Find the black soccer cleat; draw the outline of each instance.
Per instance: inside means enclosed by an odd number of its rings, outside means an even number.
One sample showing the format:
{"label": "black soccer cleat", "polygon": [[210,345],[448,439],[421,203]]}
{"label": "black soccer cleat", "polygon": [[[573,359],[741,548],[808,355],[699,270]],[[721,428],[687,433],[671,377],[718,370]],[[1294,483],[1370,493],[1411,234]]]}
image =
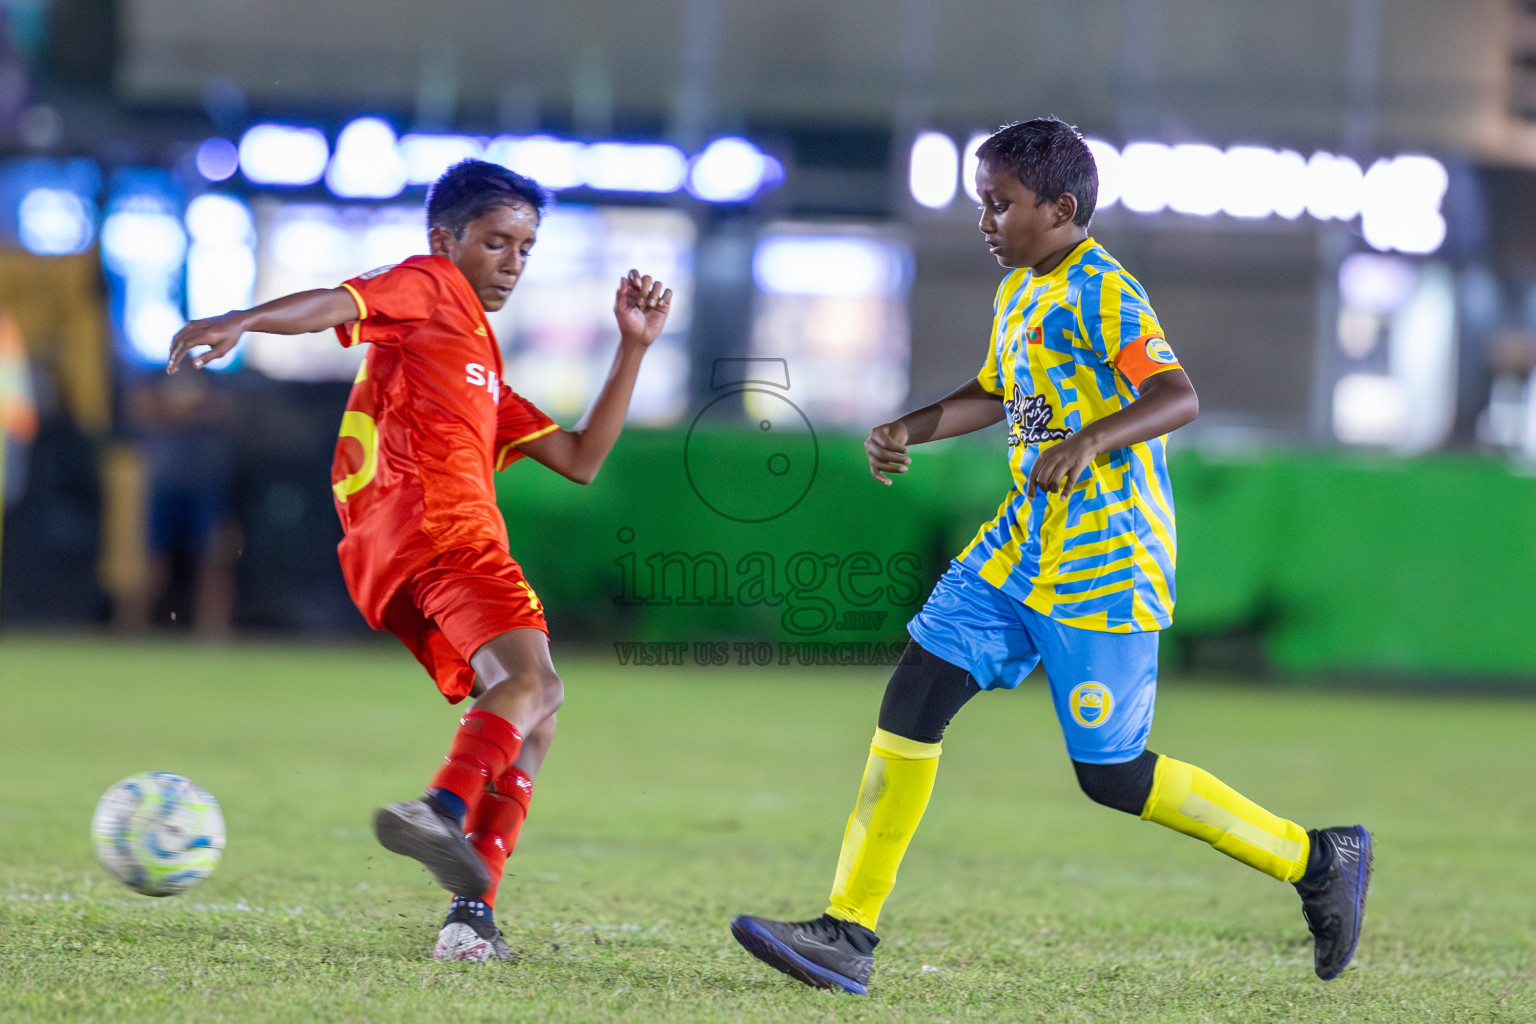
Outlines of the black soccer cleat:
{"label": "black soccer cleat", "polygon": [[412,800],[388,805],[375,811],[374,826],[376,838],[389,851],[416,859],[426,867],[438,884],[450,892],[477,900],[489,885],[490,879],[483,862],[466,839],[458,823],[437,813],[423,800]]}
{"label": "black soccer cleat", "polygon": [[1356,950],[1373,860],[1373,842],[1371,834],[1361,825],[1308,831],[1315,855],[1307,873],[1295,886],[1302,899],[1303,915],[1314,938],[1314,965],[1317,976],[1326,981],[1337,977],[1349,964]]}
{"label": "black soccer cleat", "polygon": [[868,928],[824,914],[819,919],[797,922],[786,922],[741,915],[731,922],[732,935],[754,957],[797,980],[815,988],[836,989],[865,996],[873,962],[873,952],[880,939]]}

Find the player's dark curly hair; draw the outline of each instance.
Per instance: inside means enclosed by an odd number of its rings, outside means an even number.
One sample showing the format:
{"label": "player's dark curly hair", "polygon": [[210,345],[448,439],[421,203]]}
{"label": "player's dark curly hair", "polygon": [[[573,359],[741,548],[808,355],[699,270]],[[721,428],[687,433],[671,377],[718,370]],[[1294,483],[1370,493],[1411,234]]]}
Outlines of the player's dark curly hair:
{"label": "player's dark curly hair", "polygon": [[465,159],[455,164],[442,174],[432,186],[426,200],[427,227],[447,227],[456,238],[462,238],[466,225],[498,206],[528,205],[540,216],[547,203],[546,193],[534,180],[498,164],[476,159]]}
{"label": "player's dark curly hair", "polygon": [[1073,223],[1087,227],[1095,210],[1098,190],[1098,178],[1095,160],[1083,137],[1075,127],[1049,116],[1011,124],[1001,128],[979,145],[975,155],[989,170],[1010,169],[1028,189],[1036,193],[1038,203],[1053,202],[1063,194],[1071,192],[1077,199],[1077,210]]}

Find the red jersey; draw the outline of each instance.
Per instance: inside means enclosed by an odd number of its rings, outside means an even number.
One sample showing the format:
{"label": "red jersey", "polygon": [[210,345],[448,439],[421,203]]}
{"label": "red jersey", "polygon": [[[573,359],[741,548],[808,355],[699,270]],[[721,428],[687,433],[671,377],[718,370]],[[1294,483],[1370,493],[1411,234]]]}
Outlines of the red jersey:
{"label": "red jersey", "polygon": [[343,345],[370,344],[343,416],[332,469],[335,503],[345,534],[337,550],[350,593],[371,627],[382,628],[388,603],[402,584],[443,552],[492,546],[507,551],[506,527],[495,501],[493,474],[523,455],[515,447],[558,429],[548,417],[502,382],[502,356],[477,295],[459,269],[444,256],[415,256],[343,283],[358,305],[359,319],[335,328]]}

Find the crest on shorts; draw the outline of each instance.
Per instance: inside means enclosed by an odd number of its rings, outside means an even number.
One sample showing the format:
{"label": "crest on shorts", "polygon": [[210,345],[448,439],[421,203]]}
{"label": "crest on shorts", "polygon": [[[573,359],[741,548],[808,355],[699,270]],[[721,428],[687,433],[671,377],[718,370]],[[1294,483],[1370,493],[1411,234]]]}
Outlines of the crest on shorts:
{"label": "crest on shorts", "polygon": [[1077,685],[1069,694],[1069,706],[1072,716],[1079,725],[1091,729],[1100,727],[1111,717],[1114,707],[1114,698],[1112,692],[1101,683],[1094,681],[1086,681]]}

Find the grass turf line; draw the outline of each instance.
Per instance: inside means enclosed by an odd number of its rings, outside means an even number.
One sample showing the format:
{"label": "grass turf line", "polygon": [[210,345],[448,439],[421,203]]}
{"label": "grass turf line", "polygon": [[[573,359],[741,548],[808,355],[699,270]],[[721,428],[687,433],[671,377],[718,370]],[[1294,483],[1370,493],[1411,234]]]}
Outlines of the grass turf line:
{"label": "grass turf line", "polygon": [[[218,649],[7,635],[0,639],[0,1020],[287,1021],[721,1020],[1358,1021],[1528,1021],[1536,1018],[1536,791],[1536,702],[1480,697],[1397,697],[1204,684],[1165,683],[1152,747],[1202,765],[1266,806],[1309,825],[1365,822],[1378,836],[1377,870],[1357,967],[1328,986],[1312,978],[1309,941],[1294,893],[1193,841],[1091,804],[1077,792],[1042,686],[978,697],[951,728],[933,802],[887,909],[868,999],[805,990],[752,960],[728,937],[732,914],[812,916],[821,912],[886,672],[617,667],[611,659],[557,658],[569,690],[558,736],[500,900],[500,918],[521,958],[516,964],[436,965],[427,959],[446,900],[417,866],[379,850],[366,827],[372,806],[416,793],[441,755],[455,716],[405,653],[389,645],[339,649],[251,645]],[[226,813],[230,844],[213,879],[184,896],[150,901],[112,882],[93,861],[87,832],[94,800],[118,777],[159,768],[186,774],[215,793]]]}

